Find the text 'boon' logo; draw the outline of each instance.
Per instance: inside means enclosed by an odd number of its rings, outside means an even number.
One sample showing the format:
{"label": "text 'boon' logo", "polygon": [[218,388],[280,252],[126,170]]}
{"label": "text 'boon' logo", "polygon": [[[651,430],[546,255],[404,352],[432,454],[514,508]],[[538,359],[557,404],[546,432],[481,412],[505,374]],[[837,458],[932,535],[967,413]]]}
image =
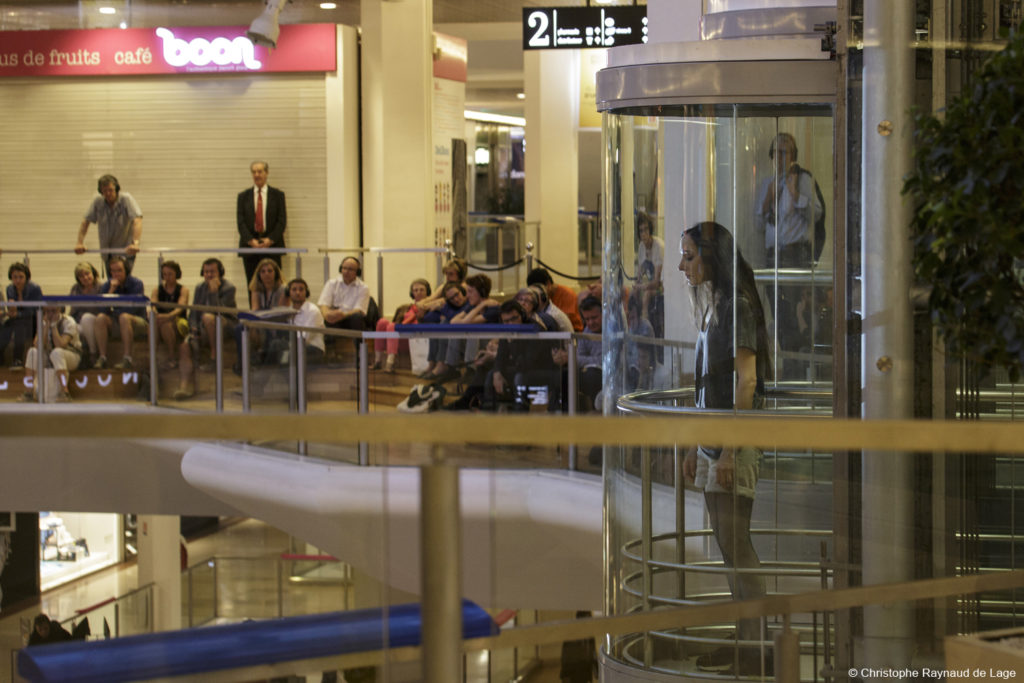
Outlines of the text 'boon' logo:
{"label": "text 'boon' logo", "polygon": [[163,40],[163,57],[169,65],[176,67],[191,65],[202,67],[212,64],[222,66],[243,64],[246,68],[255,70],[262,68],[262,62],[255,58],[253,44],[248,38],[241,36],[231,39],[224,37],[217,37],[212,40],[201,38],[195,38],[188,42],[175,37],[171,30],[164,28],[158,28],[155,33]]}

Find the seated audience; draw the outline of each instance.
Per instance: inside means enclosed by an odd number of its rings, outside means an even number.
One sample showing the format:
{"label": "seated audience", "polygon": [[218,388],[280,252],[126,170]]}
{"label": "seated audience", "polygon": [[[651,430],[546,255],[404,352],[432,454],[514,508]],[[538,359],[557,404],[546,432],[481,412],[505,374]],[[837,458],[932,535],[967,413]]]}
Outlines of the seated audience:
{"label": "seated audience", "polygon": [[36,311],[34,307],[18,307],[14,302],[25,301],[37,301],[42,299],[42,290],[37,284],[31,281],[31,272],[25,263],[14,263],[9,266],[8,277],[11,282],[6,289],[7,304],[4,308],[0,328],[0,363],[7,346],[13,341],[13,353],[10,368],[14,370],[22,369],[25,359],[25,348],[35,332]]}
{"label": "seated audience", "polygon": [[421,321],[427,323],[436,323],[441,321],[439,315],[431,315],[431,312],[437,312],[444,305],[443,288],[450,283],[463,283],[467,276],[468,270],[468,265],[464,258],[454,257],[442,267],[443,280],[438,285],[433,294],[420,301],[417,305],[425,314]]}
{"label": "seated audience", "polygon": [[179,282],[182,273],[179,263],[170,259],[161,265],[161,284],[153,290],[150,298],[155,308],[155,319],[160,338],[166,346],[167,358],[161,366],[164,369],[173,369],[178,367],[179,345],[188,335],[188,325],[186,308],[189,300],[189,289]]}
{"label": "seated audience", "polygon": [[[297,311],[291,323],[299,327],[324,328],[325,324],[319,307],[308,301],[310,291],[307,283],[303,279],[297,278],[290,281],[287,286],[289,297],[289,306]],[[307,366],[322,364],[325,358],[325,351],[324,334],[302,331],[298,336],[303,340],[304,344]],[[288,364],[289,360],[285,351],[280,359],[281,364]]]}
{"label": "seated audience", "polygon": [[582,303],[583,300],[589,297],[592,297],[600,301],[602,300],[603,287],[600,279],[590,282],[584,286],[577,295],[577,306]]}
{"label": "seated audience", "polygon": [[[547,378],[555,368],[551,355],[552,343],[544,341],[531,339],[500,339],[493,366],[484,383],[484,405],[493,408],[500,402],[513,402],[521,409],[528,409],[527,399],[521,395],[524,388],[533,385],[535,377]],[[502,302],[500,309],[502,324],[519,324],[534,323],[542,332],[546,328],[536,315],[530,315],[516,299]]]}
{"label": "seated audience", "polygon": [[[136,306],[116,306],[109,309],[98,309],[93,331],[94,339],[87,339],[90,348],[96,348],[98,355],[94,368],[104,368],[108,366],[107,351],[110,338],[119,338],[122,342],[124,351],[122,359],[114,368],[126,370],[133,367],[132,355],[134,340],[146,336],[148,329],[148,322],[143,316],[146,309]],[[122,296],[145,296],[143,282],[131,274],[131,263],[122,255],[112,255],[108,261],[107,268],[109,279],[101,286],[100,293]]]}
{"label": "seated audience", "polygon": [[[461,311],[453,315],[447,322],[454,324],[483,324],[500,322],[500,311],[498,302],[490,298],[491,280],[487,275],[477,274],[467,278],[464,284],[466,296],[466,303]],[[443,382],[459,378],[462,373],[456,367],[468,365],[476,354],[479,347],[478,340],[449,339],[446,346],[445,360],[437,364],[433,375],[427,379]]]}
{"label": "seated audience", "polygon": [[[590,407],[585,409],[599,409],[598,395],[602,387],[602,341],[580,337],[577,342],[576,359],[578,374],[577,386],[579,393],[587,399]],[[563,369],[558,375],[560,381],[549,384],[549,394],[552,398],[548,407],[561,405],[562,410],[566,410],[568,406],[566,398],[568,389],[568,352],[563,348],[558,348],[552,351],[553,361]],[[600,335],[602,330],[602,306],[600,301],[592,297],[583,300],[581,312],[585,325],[583,333]]]}
{"label": "seated audience", "polygon": [[[396,324],[416,324],[425,312],[417,304],[431,295],[431,287],[427,279],[417,278],[410,286],[409,294],[413,303],[402,306],[397,309],[392,319],[381,318],[376,325],[376,332],[394,332]],[[401,347],[408,350],[408,341],[399,339],[374,339],[375,356],[372,369],[379,370],[383,367],[384,371],[390,373],[394,373],[397,355]]]}
{"label": "seated audience", "polygon": [[549,299],[545,288],[539,285],[531,285],[530,288],[536,295],[539,303],[538,308],[538,312],[551,318],[555,325],[554,330],[571,333],[575,331],[569,317],[560,309],[552,303]]}
{"label": "seated audience", "polygon": [[[440,310],[445,304],[444,289],[448,284],[455,283],[461,284],[465,280],[468,270],[467,262],[463,258],[453,257],[442,269],[444,280],[438,286],[433,295],[416,304],[424,313],[420,322],[434,324],[442,322],[442,318]],[[438,365],[446,358],[447,346],[447,340],[432,338],[429,341],[427,358],[428,366],[426,371],[419,376],[423,377],[431,377]]]}
{"label": "seated audience", "polygon": [[[95,340],[94,325],[99,308],[71,306],[69,313],[79,326],[79,333],[83,343],[82,356],[79,368],[86,369],[91,368],[98,353],[97,349],[88,347],[87,340]],[[69,291],[69,296],[98,296],[100,292],[99,272],[90,262],[80,262],[75,267],[74,271],[75,283]]]}
{"label": "seated audience", "polygon": [[[264,258],[257,263],[254,273],[248,284],[250,311],[265,311],[289,305],[288,289],[284,284],[279,263],[272,258]],[[261,352],[251,355],[255,364],[273,362],[275,353],[272,349],[280,345],[282,339],[287,347],[287,334],[277,330],[263,330],[252,328],[250,338],[254,348],[259,347]],[[241,326],[235,326],[236,349],[241,346]]]}
{"label": "seated audience", "polygon": [[[626,339],[626,391],[631,392],[652,387],[655,354],[654,345],[633,339]],[[642,317],[643,305],[640,292],[635,289],[627,298],[627,331],[630,336],[651,338],[655,337],[655,331],[650,321]]]}
{"label": "seated audience", "polygon": [[[43,325],[41,331],[44,357],[47,359],[44,367],[52,366],[55,370],[59,384],[57,402],[67,402],[71,400],[68,382],[68,373],[78,368],[82,353],[78,327],[73,318],[62,312],[62,307],[54,306],[46,306],[43,310]],[[36,401],[35,375],[40,371],[37,352],[38,337],[28,351],[26,365],[26,376],[32,380],[32,390],[26,391],[20,400]]]}
{"label": "seated audience", "polygon": [[[193,305],[230,308],[237,308],[236,299],[236,286],[224,278],[225,270],[222,262],[216,258],[208,258],[203,263],[201,269],[202,282],[196,286],[193,298]],[[203,341],[209,346],[208,361],[200,363],[201,369],[212,369],[216,362],[216,320],[218,314],[192,309],[189,314],[190,344],[198,356]],[[233,316],[228,315],[228,319],[233,324]],[[180,355],[188,356],[188,349]]]}
{"label": "seated audience", "polygon": [[[450,323],[453,318],[468,309],[469,304],[466,298],[466,289],[461,283],[449,282],[441,289],[445,303],[438,311],[440,315],[440,324]],[[420,375],[421,378],[433,381],[438,379],[447,366],[442,359],[431,363],[426,371]],[[439,345],[439,357],[443,359],[447,357],[448,340],[442,339]]]}
{"label": "seated audience", "polygon": [[[340,276],[332,279],[326,283],[317,302],[327,327],[363,332],[366,328],[365,318],[369,305],[370,296],[369,289],[361,279],[361,262],[353,256],[347,256],[342,261],[339,267]],[[355,346],[357,352],[361,339],[355,339]]]}
{"label": "seated audience", "polygon": [[523,308],[526,314],[528,320],[536,318],[544,331],[557,331],[558,327],[557,322],[549,315],[540,311],[541,305],[541,293],[543,288],[536,286],[530,286],[521,289],[517,292],[515,299]]}
{"label": "seated audience", "polygon": [[[204,341],[210,350],[206,360],[200,362],[200,368],[206,370],[214,369],[216,361],[216,335],[217,313],[197,310],[193,308],[188,315],[189,331],[187,341],[179,346],[179,386],[172,396],[177,400],[182,400],[193,395],[194,369],[193,357],[199,358]],[[201,274],[203,281],[196,286],[193,296],[193,305],[236,308],[236,286],[224,278],[224,265],[218,258],[207,258],[201,266]],[[240,361],[236,359],[233,369],[240,373]],[[233,328],[233,316],[224,313],[230,322],[229,326]],[[225,337],[234,333],[232,329],[224,332]]]}
{"label": "seated audience", "polygon": [[583,324],[578,312],[576,294],[566,286],[555,284],[549,272],[543,268],[535,268],[527,275],[527,286],[537,284],[545,288],[550,301],[567,315],[572,323],[574,331],[580,332],[583,328]]}

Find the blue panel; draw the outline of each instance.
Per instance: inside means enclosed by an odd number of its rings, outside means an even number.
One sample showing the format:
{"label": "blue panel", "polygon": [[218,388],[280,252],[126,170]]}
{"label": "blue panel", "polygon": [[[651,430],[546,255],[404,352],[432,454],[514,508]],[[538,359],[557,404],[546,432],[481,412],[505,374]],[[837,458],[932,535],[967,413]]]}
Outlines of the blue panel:
{"label": "blue panel", "polygon": [[533,323],[521,324],[488,324],[484,323],[464,324],[432,323],[421,323],[417,324],[395,324],[395,332],[445,332],[449,333],[464,332],[482,332],[498,334],[502,332],[540,332],[539,328]]}
{"label": "blue panel", "polygon": [[[134,636],[110,640],[54,644],[24,648],[18,655],[18,673],[33,683],[112,683],[142,679],[188,675],[208,671],[238,668],[383,649],[385,627],[382,609],[367,609]],[[421,619],[419,603],[391,607],[388,611],[388,647],[415,646],[421,644]],[[483,609],[468,601],[463,601],[463,638],[472,638],[497,635],[498,627]]]}

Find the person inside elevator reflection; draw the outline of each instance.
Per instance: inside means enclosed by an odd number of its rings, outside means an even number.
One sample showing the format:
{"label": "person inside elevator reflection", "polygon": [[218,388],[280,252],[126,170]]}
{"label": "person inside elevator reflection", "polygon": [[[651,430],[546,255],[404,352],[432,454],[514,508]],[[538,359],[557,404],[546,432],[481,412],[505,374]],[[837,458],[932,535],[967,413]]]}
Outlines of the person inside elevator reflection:
{"label": "person inside elevator reflection", "polygon": [[[764,233],[766,263],[768,267],[808,269],[819,258],[825,241],[825,209],[820,189],[811,173],[797,163],[798,151],[794,135],[780,131],[769,145],[769,156],[774,173],[760,184],[757,200],[755,222]],[[801,286],[780,286],[778,290],[778,308],[776,312],[779,332],[779,344],[784,351],[809,351],[811,344],[809,316],[800,314],[807,308],[800,301],[810,299],[810,290]],[[767,293],[769,304],[774,307],[775,292],[770,288]],[[800,365],[789,363],[798,371]]]}
{"label": "person inside elevator reflection", "polygon": [[[99,231],[99,244],[101,249],[124,249],[124,256],[130,269],[140,248],[142,229],[142,211],[135,199],[128,192],[122,192],[117,177],[108,174],[100,177],[97,182],[97,190],[101,197],[94,198],[79,228],[75,250],[76,255],[86,252],[84,242],[90,223],[96,223]],[[107,253],[101,258],[108,263],[115,254]]]}
{"label": "person inside elevator reflection", "polygon": [[[284,235],[287,225],[285,193],[279,189],[266,185],[270,167],[266,161],[254,161],[249,165],[254,184],[239,193],[237,199],[236,220],[239,237],[239,248],[267,249],[285,247]],[[252,253],[240,255],[243,261],[247,283],[251,282],[259,263],[265,258],[270,258],[280,266],[281,262],[281,254],[270,254]]]}
{"label": "person inside elevator reflection", "polygon": [[[769,344],[764,312],[749,264],[735,247],[731,232],[716,222],[702,222],[685,231],[681,236],[679,269],[687,278],[698,333],[695,370],[695,403],[698,408],[721,410],[748,410],[764,407],[764,383],[771,373]],[[755,571],[761,566],[749,532],[761,452],[754,447],[718,447],[711,445],[695,445],[688,450],[683,467],[684,475],[703,490],[712,529],[726,568],[750,571],[726,574],[734,600],[756,599],[765,596],[765,579]],[[760,632],[758,619],[743,619],[738,626],[739,649],[724,648],[698,657],[698,666],[710,667],[738,665],[740,674],[761,674],[759,651]]]}

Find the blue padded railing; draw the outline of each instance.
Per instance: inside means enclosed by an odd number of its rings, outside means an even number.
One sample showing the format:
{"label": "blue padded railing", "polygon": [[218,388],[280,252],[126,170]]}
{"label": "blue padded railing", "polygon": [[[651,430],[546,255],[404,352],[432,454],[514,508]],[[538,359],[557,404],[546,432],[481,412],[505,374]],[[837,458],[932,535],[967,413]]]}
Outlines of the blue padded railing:
{"label": "blue padded railing", "polygon": [[[366,609],[140,635],[102,641],[74,642],[27,647],[18,653],[18,674],[33,683],[106,683],[178,676],[384,649],[384,613],[382,609]],[[389,607],[387,621],[387,648],[416,646],[421,643],[421,616],[419,603]],[[462,609],[463,639],[496,635],[499,627],[482,608],[464,599]]]}

